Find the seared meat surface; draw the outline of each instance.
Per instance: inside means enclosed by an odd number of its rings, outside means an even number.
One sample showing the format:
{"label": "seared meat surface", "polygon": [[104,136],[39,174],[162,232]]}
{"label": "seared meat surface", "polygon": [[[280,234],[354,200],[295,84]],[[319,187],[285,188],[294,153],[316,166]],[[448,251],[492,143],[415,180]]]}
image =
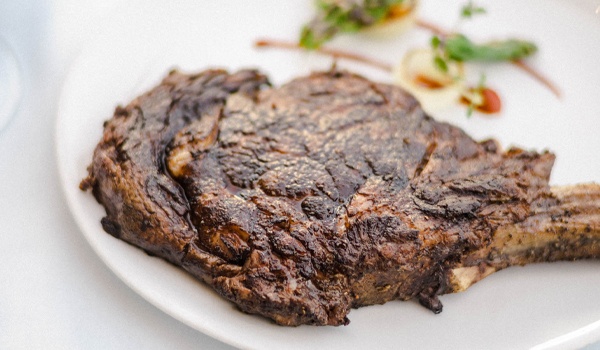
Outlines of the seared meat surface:
{"label": "seared meat surface", "polygon": [[394,300],[415,298],[436,313],[443,309],[437,295],[459,291],[495,271],[511,265],[542,261],[600,257],[600,188],[595,184],[554,191],[547,185],[555,155],[515,149],[503,151],[494,140],[476,142],[459,129],[426,116],[415,99],[398,87],[378,84],[347,72],[331,71],[299,78],[279,88],[270,88],[266,77],[255,71],[242,71],[232,74],[219,70],[210,70],[192,76],[172,71],[159,86],[117,110],[105,125],[103,138],[97,147],[82,189],[90,188],[108,213],[101,223],[107,232],[181,267],[203,280],[245,312],[263,315],[282,325],[347,325],[349,309]]}

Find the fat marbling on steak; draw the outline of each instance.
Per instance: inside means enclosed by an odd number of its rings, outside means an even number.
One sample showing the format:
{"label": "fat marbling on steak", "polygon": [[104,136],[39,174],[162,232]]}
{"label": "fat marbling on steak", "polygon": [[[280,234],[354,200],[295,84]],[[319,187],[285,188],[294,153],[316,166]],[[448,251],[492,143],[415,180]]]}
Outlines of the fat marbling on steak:
{"label": "fat marbling on steak", "polygon": [[394,300],[415,298],[436,313],[443,309],[437,295],[460,291],[498,269],[533,262],[600,257],[600,187],[594,184],[550,189],[548,181],[555,155],[513,148],[503,152],[494,140],[476,142],[457,127],[435,121],[424,113],[414,97],[397,87],[373,82],[353,74],[334,70],[299,78],[279,88],[271,88],[265,76],[249,69],[230,74],[221,70],[208,70],[192,76],[173,71],[157,87],[115,111],[114,117],[105,123],[103,136],[95,151],[88,177],[80,184],[83,189],[92,188],[96,198],[107,210],[102,222],[105,231],[185,269],[205,282],[245,312],[263,315],[282,325],[347,325],[349,309]]}

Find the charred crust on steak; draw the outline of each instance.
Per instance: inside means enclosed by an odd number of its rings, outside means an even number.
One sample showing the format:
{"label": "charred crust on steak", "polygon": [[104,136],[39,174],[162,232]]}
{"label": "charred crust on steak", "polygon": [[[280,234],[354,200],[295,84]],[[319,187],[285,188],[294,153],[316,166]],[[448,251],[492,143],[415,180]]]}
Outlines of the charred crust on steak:
{"label": "charred crust on steak", "polygon": [[[496,270],[525,260],[502,260],[504,245],[489,251],[496,231],[550,211],[560,204],[547,185],[554,157],[550,152],[538,153],[515,148],[504,152],[494,140],[476,142],[455,126],[437,122],[425,114],[412,96],[397,87],[375,83],[356,75],[335,70],[293,80],[279,88],[271,88],[265,75],[250,69],[231,74],[219,69],[188,75],[173,70],[157,87],[115,111],[114,117],[104,125],[104,136],[95,151],[88,177],[80,183],[83,191],[91,187],[96,198],[107,210],[101,226],[109,233],[181,267],[208,284],[245,312],[264,315],[283,325],[346,325],[350,308],[414,298],[436,313],[443,310],[438,295],[459,290]],[[598,257],[598,248],[576,257]],[[543,255],[561,254],[557,248],[538,252]],[[565,217],[564,212],[554,214],[553,222]],[[598,236],[589,235],[588,240],[598,243]],[[595,234],[599,227],[586,228]]]}

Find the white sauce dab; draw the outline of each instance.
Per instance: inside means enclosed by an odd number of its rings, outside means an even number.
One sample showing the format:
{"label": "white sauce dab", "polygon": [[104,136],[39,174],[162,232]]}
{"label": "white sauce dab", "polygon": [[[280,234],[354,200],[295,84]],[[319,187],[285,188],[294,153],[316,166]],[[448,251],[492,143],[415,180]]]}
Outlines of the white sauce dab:
{"label": "white sauce dab", "polygon": [[400,63],[393,68],[393,74],[394,82],[414,95],[421,104],[424,110],[429,113],[435,112],[459,102],[463,93],[466,89],[465,83],[463,78],[464,74],[464,69],[463,65],[457,62],[448,62],[448,71],[444,72],[437,68],[434,63],[435,53],[429,49],[416,49],[408,52],[403,58]]}

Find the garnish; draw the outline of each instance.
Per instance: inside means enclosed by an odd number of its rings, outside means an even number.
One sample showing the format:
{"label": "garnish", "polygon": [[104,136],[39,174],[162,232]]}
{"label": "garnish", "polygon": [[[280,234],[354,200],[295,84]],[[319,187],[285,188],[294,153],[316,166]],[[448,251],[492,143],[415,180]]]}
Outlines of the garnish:
{"label": "garnish", "polygon": [[[488,63],[505,62],[511,63],[532,76],[560,98],[560,92],[551,82],[525,63],[523,59],[537,53],[537,45],[529,41],[509,38],[510,39],[477,43],[457,31],[450,32],[430,23],[416,19],[415,11],[418,0],[318,0],[319,11],[317,17],[303,28],[300,43],[293,43],[271,40],[263,40],[256,43],[257,47],[275,47],[291,49],[310,49],[322,54],[330,55],[336,59],[348,59],[371,65],[392,73],[396,83],[412,93],[421,103],[426,111],[430,112],[459,101],[467,105],[467,116],[471,117],[474,111],[490,114],[499,112],[502,104],[498,94],[486,85],[485,75],[482,73],[478,84],[474,86],[466,81],[465,62],[484,62]],[[321,45],[341,32],[354,32],[361,30],[380,33],[384,31],[398,33],[400,28],[410,27],[416,25],[433,33],[428,49],[411,50],[405,54],[400,64],[391,67],[383,62],[352,53],[326,48]],[[486,9],[469,0],[460,10],[459,22],[486,13]],[[388,22],[400,17],[404,19],[392,25]],[[376,26],[387,21],[386,26]],[[400,22],[404,27],[397,26]]]}
{"label": "garnish", "polygon": [[461,102],[467,105],[467,116],[470,118],[475,110],[483,113],[490,114],[498,113],[501,109],[501,100],[495,91],[486,86],[486,78],[485,74],[481,74],[479,82],[475,88],[468,89],[462,93]]}
{"label": "garnish", "polygon": [[[319,47],[313,51],[333,57],[335,59],[345,59],[369,65],[370,66],[376,67],[384,71],[391,72],[392,70],[392,66],[386,63],[354,53],[347,52],[323,47]],[[304,50],[304,48],[297,43],[293,42],[289,42],[278,40],[263,39],[255,41],[255,46],[261,48],[265,48],[269,47],[294,50]]]}
{"label": "garnish", "polygon": [[462,34],[449,36],[444,42],[444,47],[449,59],[462,61],[498,62],[516,60],[528,57],[537,52],[537,47],[534,43],[524,40],[510,39],[502,41],[497,41],[481,44],[476,44]]}
{"label": "garnish", "polygon": [[[485,44],[479,44],[459,45],[463,39],[456,39],[455,43],[452,42],[457,34],[452,34],[434,24],[419,19],[417,22],[418,27],[429,31],[434,34],[431,40],[431,48],[437,51],[439,57],[447,60],[453,57],[457,60],[462,61],[498,62],[503,61],[509,62],[532,77],[551,91],[556,97],[561,98],[561,93],[557,86],[542,74],[524,62],[523,58],[530,56],[537,52],[537,48],[535,44],[527,41],[512,39],[506,40],[502,42],[492,42]],[[439,62],[433,62],[436,66],[440,67],[443,65]],[[479,49],[472,50],[475,45]],[[448,40],[450,43],[449,47],[447,44]]]}
{"label": "garnish", "polygon": [[318,11],[317,16],[309,23],[303,27],[299,43],[303,47],[309,49],[316,49],[339,33],[346,32],[355,32],[384,22],[390,19],[400,18],[414,8],[416,0],[366,0],[362,1],[352,0],[317,0]]}
{"label": "garnish", "polygon": [[463,93],[461,98],[461,102],[467,104],[467,116],[471,117],[476,107],[483,104],[483,92],[485,88],[486,75],[482,73],[478,84],[476,88],[469,89]]}
{"label": "garnish", "polygon": [[447,60],[446,60],[439,55],[436,55],[434,58],[434,63],[437,68],[441,71],[445,73],[449,71],[448,66]]}
{"label": "garnish", "polygon": [[[435,58],[435,62],[436,66],[443,70],[445,69],[441,61],[445,63],[449,60],[464,62],[470,61],[489,62],[496,62],[517,60],[525,58],[537,52],[537,46],[533,43],[528,41],[515,39],[510,39],[479,44],[475,43],[464,35],[447,33],[436,27],[434,31],[434,35],[431,40],[431,47],[438,53]],[[476,14],[481,14],[486,13],[485,9],[476,5],[471,1],[461,9],[461,18],[471,18]]]}
{"label": "garnish", "polygon": [[464,68],[462,62],[451,61],[447,61],[438,56],[436,52],[430,49],[423,48],[408,51],[403,57],[400,63],[395,66],[393,72],[394,82],[415,96],[427,112],[431,113],[459,101],[465,88],[463,76],[464,76]]}
{"label": "garnish", "polygon": [[[429,43],[434,54],[432,63],[441,73],[448,74],[451,65],[458,63],[474,61],[483,62],[513,62],[528,57],[537,52],[537,46],[533,43],[525,40],[511,39],[500,41],[495,41],[479,44],[475,43],[462,34],[449,34],[434,26],[426,26],[435,33]],[[472,116],[474,110],[486,113],[498,113],[502,107],[500,99],[495,91],[485,86],[485,75],[482,74],[479,83],[475,88],[466,88],[462,91],[460,100],[467,105],[467,117]],[[473,1],[469,2],[461,8],[460,18],[469,19],[478,14],[487,13],[484,8],[476,5]],[[452,76],[456,80],[465,80],[462,69],[460,75]]]}
{"label": "garnish", "polygon": [[461,12],[461,17],[464,18],[471,18],[475,15],[480,14],[484,14],[487,12],[486,11],[483,7],[477,6],[472,2],[474,1],[469,1],[467,4],[462,7]]}

